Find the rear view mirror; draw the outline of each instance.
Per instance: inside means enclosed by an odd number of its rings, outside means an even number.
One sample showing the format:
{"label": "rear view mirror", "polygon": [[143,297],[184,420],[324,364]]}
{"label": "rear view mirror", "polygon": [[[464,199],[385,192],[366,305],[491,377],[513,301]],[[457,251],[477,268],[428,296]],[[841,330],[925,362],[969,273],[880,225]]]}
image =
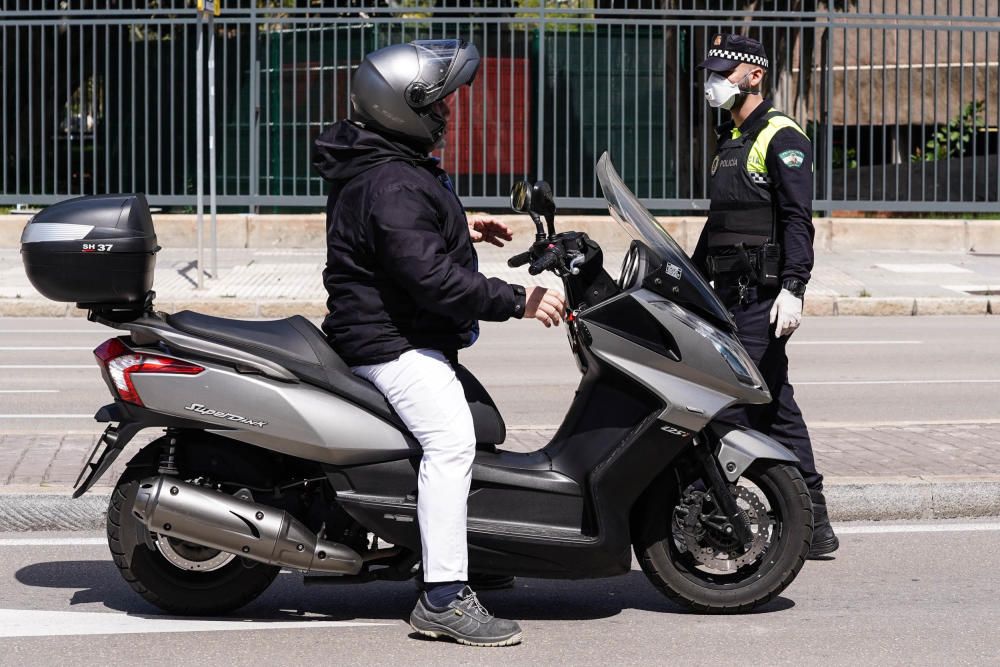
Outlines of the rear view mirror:
{"label": "rear view mirror", "polygon": [[531,209],[535,212],[547,218],[555,214],[556,210],[552,188],[546,181],[537,181],[532,188],[530,200]]}
{"label": "rear view mirror", "polygon": [[514,182],[510,195],[510,204],[512,209],[519,212],[529,214],[536,226],[536,240],[542,240],[546,238],[541,221],[540,216],[544,216],[548,227],[548,237],[555,237],[554,218],[556,210],[552,188],[546,181],[537,181],[533,186],[526,182]]}
{"label": "rear view mirror", "polygon": [[520,182],[515,182],[510,193],[510,205],[513,210],[524,213],[531,212],[532,194],[532,187],[526,182],[522,181]]}

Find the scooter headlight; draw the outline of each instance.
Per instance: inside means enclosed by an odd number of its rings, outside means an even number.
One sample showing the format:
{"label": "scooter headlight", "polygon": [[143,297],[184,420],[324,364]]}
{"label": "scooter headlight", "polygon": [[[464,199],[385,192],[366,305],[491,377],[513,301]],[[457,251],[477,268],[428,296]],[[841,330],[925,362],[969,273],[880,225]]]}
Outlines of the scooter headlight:
{"label": "scooter headlight", "polygon": [[675,316],[710,341],[742,384],[758,389],[763,387],[765,383],[757,368],[737,339],[720,331],[703,320],[672,302],[664,301],[655,304],[669,311]]}

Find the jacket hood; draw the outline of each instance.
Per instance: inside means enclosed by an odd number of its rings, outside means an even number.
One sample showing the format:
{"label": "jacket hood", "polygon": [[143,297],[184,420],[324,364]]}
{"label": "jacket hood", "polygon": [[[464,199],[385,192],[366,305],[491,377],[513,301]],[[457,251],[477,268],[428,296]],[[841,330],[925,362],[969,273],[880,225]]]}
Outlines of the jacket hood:
{"label": "jacket hood", "polygon": [[341,185],[361,173],[376,166],[393,161],[404,161],[417,166],[435,163],[432,158],[415,148],[386,137],[355,122],[347,120],[341,120],[322,133],[314,142],[313,166],[324,179],[332,183]]}

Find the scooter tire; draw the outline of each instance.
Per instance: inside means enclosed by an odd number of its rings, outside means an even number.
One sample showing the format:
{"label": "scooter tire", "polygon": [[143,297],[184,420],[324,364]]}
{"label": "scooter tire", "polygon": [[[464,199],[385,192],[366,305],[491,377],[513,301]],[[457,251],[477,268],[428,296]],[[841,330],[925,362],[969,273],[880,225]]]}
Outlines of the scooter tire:
{"label": "scooter tire", "polygon": [[131,510],[139,480],[143,475],[132,467],[120,478],[111,496],[106,521],[108,543],[115,564],[121,575],[133,590],[153,605],[168,613],[187,616],[214,616],[229,613],[246,605],[263,593],[279,573],[280,567],[249,561],[237,556],[216,571],[188,571],[174,566],[157,550],[149,548],[143,539],[128,538],[146,533],[146,529],[132,514]]}
{"label": "scooter tire", "polygon": [[760,461],[749,467],[744,476],[762,490],[781,518],[782,524],[776,542],[768,551],[758,569],[748,572],[742,581],[718,576],[719,583],[711,583],[712,576],[701,579],[685,560],[675,544],[671,526],[672,514],[680,492],[676,485],[665,481],[650,488],[640,501],[633,526],[633,549],[644,573],[652,584],[674,603],[700,613],[717,614],[737,614],[749,612],[773,600],[794,580],[804,563],[810,547],[813,521],[811,500],[803,478],[795,467],[778,462]]}

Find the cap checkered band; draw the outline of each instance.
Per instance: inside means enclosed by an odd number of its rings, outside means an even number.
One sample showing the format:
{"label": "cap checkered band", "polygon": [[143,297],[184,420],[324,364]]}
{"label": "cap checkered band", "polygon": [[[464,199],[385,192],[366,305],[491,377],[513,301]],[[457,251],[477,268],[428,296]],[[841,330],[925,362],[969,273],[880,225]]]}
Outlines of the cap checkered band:
{"label": "cap checkered band", "polygon": [[708,53],[708,57],[716,57],[724,59],[738,61],[760,66],[764,68],[768,68],[768,60],[764,57],[740,52],[718,49],[711,49]]}

